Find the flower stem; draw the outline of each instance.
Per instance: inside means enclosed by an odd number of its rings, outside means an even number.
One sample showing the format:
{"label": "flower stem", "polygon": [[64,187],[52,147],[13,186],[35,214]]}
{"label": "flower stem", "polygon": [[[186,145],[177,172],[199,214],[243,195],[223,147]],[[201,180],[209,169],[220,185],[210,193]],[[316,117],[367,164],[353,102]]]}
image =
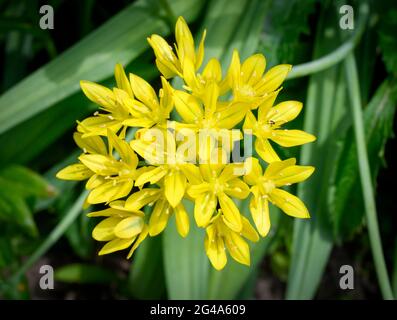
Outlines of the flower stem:
{"label": "flower stem", "polygon": [[357,149],[358,161],[363,196],[371,248],[375,264],[376,271],[383,298],[389,300],[393,299],[393,295],[390,282],[388,275],[383,253],[377,218],[376,206],[375,201],[370,168],[368,158],[363,120],[363,116],[358,77],[355,59],[352,52],[347,56],[344,64],[350,99],[351,109]]}
{"label": "flower stem", "polygon": [[362,35],[365,28],[365,24],[369,10],[368,4],[364,3],[360,7],[360,18],[358,23],[358,27],[353,36],[334,51],[316,60],[298,65],[293,67],[287,78],[288,79],[292,79],[305,76],[322,71],[342,61],[354,48],[359,41]]}

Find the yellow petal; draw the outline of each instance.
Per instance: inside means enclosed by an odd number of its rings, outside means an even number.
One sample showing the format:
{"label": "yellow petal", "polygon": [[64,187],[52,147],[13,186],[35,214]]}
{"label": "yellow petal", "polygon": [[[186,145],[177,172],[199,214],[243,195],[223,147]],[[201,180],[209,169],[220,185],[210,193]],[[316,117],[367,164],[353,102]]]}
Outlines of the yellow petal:
{"label": "yellow petal", "polygon": [[210,193],[206,193],[204,194],[199,196],[195,199],[194,216],[198,227],[206,227],[210,221],[212,216],[215,211],[217,203],[217,200],[214,194]]}
{"label": "yellow petal", "polygon": [[226,129],[230,129],[234,127],[243,120],[245,116],[249,109],[247,108],[242,107],[236,104],[233,104],[228,107],[220,112],[216,113],[216,117],[220,120],[217,121],[217,126],[220,128]]}
{"label": "yellow petal", "polygon": [[231,255],[233,259],[242,264],[249,266],[250,264],[250,254],[249,247],[247,243],[241,236],[234,232],[228,232],[225,238],[225,243],[230,255]]}
{"label": "yellow petal", "polygon": [[91,170],[96,173],[104,176],[118,174],[120,168],[120,164],[115,160],[107,156],[102,155],[98,154],[84,154],[79,157],[79,160],[87,167]]}
{"label": "yellow petal", "polygon": [[194,41],[191,33],[187,25],[185,20],[181,17],[179,17],[176,24],[175,31],[175,36],[178,48],[178,56],[180,60],[182,65],[185,59],[189,59],[195,63],[195,56]]}
{"label": "yellow petal", "polygon": [[151,185],[156,183],[167,174],[167,170],[164,167],[160,166],[158,167],[151,167],[151,169],[146,172],[142,173],[136,180],[135,185],[137,186],[141,186],[149,181]]}
{"label": "yellow petal", "polygon": [[311,176],[315,169],[314,167],[310,166],[290,166],[280,171],[280,172],[277,177],[273,178],[273,180],[277,187],[286,185],[290,185],[296,183],[306,180],[307,178]]}
{"label": "yellow petal", "polygon": [[179,165],[179,167],[180,169],[191,184],[197,184],[202,183],[202,180],[199,167],[191,163],[186,163],[188,164]]}
{"label": "yellow petal", "polygon": [[87,199],[88,202],[92,204],[96,204],[104,202],[110,202],[121,198],[126,196],[131,190],[133,186],[133,180],[122,181],[120,182],[116,180],[112,180],[103,184],[96,188],[91,191]]}
{"label": "yellow petal", "polygon": [[138,210],[142,208],[146,205],[155,201],[159,198],[160,194],[160,189],[148,188],[140,190],[134,193],[128,197],[125,203],[125,208],[132,211]]}
{"label": "yellow petal", "polygon": [[108,109],[113,109],[115,106],[115,100],[114,96],[113,91],[101,85],[89,81],[81,80],[80,83],[81,88],[88,99],[92,100],[91,101]]}
{"label": "yellow petal", "polygon": [[258,110],[258,121],[264,123],[268,122],[268,114],[272,107],[278,95],[278,94],[281,90],[281,88],[277,90],[268,94],[266,99],[259,105]]}
{"label": "yellow petal", "polygon": [[136,240],[129,253],[128,254],[127,259],[129,259],[140,244],[147,236],[148,234],[148,228],[145,224],[143,228],[143,229],[140,234]]}
{"label": "yellow petal", "polygon": [[105,219],[96,225],[92,232],[92,236],[95,240],[100,241],[108,241],[114,238],[115,238],[114,230],[116,226],[122,219],[123,218],[117,217],[110,217]]}
{"label": "yellow petal", "polygon": [[205,96],[204,94],[203,100],[205,108],[205,114],[206,118],[210,118],[214,113],[216,109],[219,95],[219,89],[218,85],[214,82],[210,82],[206,87],[205,92]]}
{"label": "yellow petal", "polygon": [[283,190],[275,188],[270,195],[270,200],[287,214],[294,217],[301,218],[309,218],[310,216],[308,211],[306,207],[302,201],[297,197]]}
{"label": "yellow petal", "polygon": [[259,241],[259,238],[258,234],[253,227],[249,221],[246,217],[242,216],[243,228],[241,232],[242,236],[253,242],[255,242]]}
{"label": "yellow petal", "polygon": [[249,193],[249,188],[241,179],[237,178],[234,179],[230,180],[226,183],[226,186],[224,190],[226,194],[232,197],[240,199],[244,199],[248,197]]}
{"label": "yellow petal", "polygon": [[190,224],[189,222],[189,218],[184,206],[181,202],[179,205],[174,208],[174,211],[176,220],[176,224],[178,232],[182,237],[186,237],[188,235],[189,231]]}
{"label": "yellow petal", "polygon": [[223,182],[227,182],[228,181],[244,174],[245,172],[245,168],[244,163],[233,163],[231,164],[227,164],[223,169],[220,175],[219,176],[219,180]]}
{"label": "yellow petal", "polygon": [[259,233],[262,237],[265,237],[268,233],[270,229],[271,225],[270,217],[269,212],[269,208],[268,199],[263,197],[252,197],[251,201],[250,202],[250,211],[256,227]]}
{"label": "yellow petal", "polygon": [[176,90],[175,89],[174,94],[175,108],[184,121],[188,123],[196,123],[199,119],[203,117],[203,111],[198,100],[192,95],[182,91]]}
{"label": "yellow petal", "polygon": [[144,118],[133,118],[127,119],[122,122],[123,125],[131,127],[148,128],[152,127],[155,123],[152,119],[143,117]]}
{"label": "yellow petal", "polygon": [[90,153],[106,155],[107,153],[107,149],[104,142],[101,137],[98,136],[94,136],[83,138],[81,133],[76,132],[72,135],[77,145],[86,153],[86,152]]}
{"label": "yellow petal", "polygon": [[124,219],[118,223],[114,230],[115,235],[120,238],[132,238],[136,236],[142,231],[144,224],[142,217],[137,216],[133,216]]}
{"label": "yellow petal", "polygon": [[111,148],[114,147],[120,156],[123,162],[124,162],[128,165],[133,168],[136,168],[138,164],[138,159],[136,155],[130,145],[125,141],[120,139],[115,133],[110,130],[109,129],[107,134]]}
{"label": "yellow petal", "polygon": [[103,179],[105,178],[99,175],[95,174],[94,175],[90,177],[86,184],[86,189],[90,190],[95,188],[108,181],[109,180]]}
{"label": "yellow petal", "polygon": [[241,66],[240,61],[239,54],[237,50],[234,50],[232,56],[232,57],[225,80],[228,84],[230,87],[234,88],[238,86],[239,86],[241,71],[240,72]]}
{"label": "yellow petal", "polygon": [[274,124],[279,126],[283,124],[293,120],[294,119],[298,116],[302,109],[302,103],[297,101],[285,101],[278,104],[269,110],[268,114],[267,115],[267,120],[273,122]]}
{"label": "yellow petal", "polygon": [[[133,150],[151,164],[164,164],[164,141],[159,141],[156,137],[155,141],[148,142],[137,139],[130,141],[130,145]],[[161,139],[160,137],[157,138]]]}
{"label": "yellow petal", "polygon": [[169,113],[172,111],[174,104],[174,100],[173,95],[172,88],[168,81],[163,77],[161,77],[162,87],[160,91],[160,101],[161,111],[163,115],[167,118],[169,117]]}
{"label": "yellow petal", "polygon": [[256,86],[254,88],[258,93],[262,94],[274,91],[279,88],[285,79],[290,70],[291,70],[292,66],[287,64],[282,64],[274,67],[267,71],[262,80],[258,82]]}
{"label": "yellow petal", "polygon": [[202,73],[202,77],[208,81],[209,80],[214,80],[212,81],[217,82],[221,81],[222,77],[222,73],[221,66],[219,60],[215,58],[211,58],[208,62],[204,69]]}
{"label": "yellow petal", "polygon": [[291,158],[281,161],[275,161],[269,164],[265,171],[264,176],[266,179],[271,180],[278,178],[281,171],[286,168],[292,166],[294,166],[296,162],[296,158]]}
{"label": "yellow petal", "polygon": [[243,129],[246,130],[253,130],[255,127],[257,123],[257,121],[254,115],[250,110],[246,115],[245,120],[243,125]]}
{"label": "yellow petal", "polygon": [[77,130],[84,133],[82,137],[85,138],[90,136],[101,135],[106,136],[108,128],[115,132],[117,132],[122,126],[122,121],[112,119],[107,116],[99,115],[100,116],[89,117],[78,123],[78,128],[77,126]]}
{"label": "yellow petal", "polygon": [[258,159],[252,157],[245,159],[245,165],[246,173],[244,176],[244,181],[250,185],[254,185],[257,184],[259,178],[262,177],[263,171]]}
{"label": "yellow petal", "polygon": [[272,140],[280,145],[284,147],[289,147],[296,146],[304,144],[315,141],[316,137],[310,134],[300,130],[273,130],[272,134],[270,138]]}
{"label": "yellow petal", "polygon": [[127,248],[134,242],[135,238],[127,239],[121,239],[117,238],[113,240],[104,245],[98,254],[99,255],[103,255],[115,252],[115,251],[119,251]]}
{"label": "yellow petal", "polygon": [[165,228],[168,222],[169,216],[171,213],[171,208],[167,201],[163,199],[159,199],[156,203],[152,213],[150,217],[149,224],[149,232],[150,236],[155,236],[162,232]]}
{"label": "yellow petal", "polygon": [[261,54],[254,54],[245,60],[241,67],[242,79],[243,83],[248,83],[246,84],[252,85],[256,84],[261,78],[265,70],[266,66],[266,61],[265,57]]}
{"label": "yellow petal", "polygon": [[215,232],[215,228],[212,224],[206,228],[205,247],[206,253],[211,263],[216,270],[222,270],[225,266],[227,262],[227,257],[226,255],[224,242],[222,238],[216,236]]}
{"label": "yellow petal", "polygon": [[125,211],[116,209],[112,207],[113,208],[109,208],[102,210],[88,213],[87,216],[88,217],[119,217],[121,218],[130,216],[131,214]]}
{"label": "yellow petal", "polygon": [[157,35],[153,35],[147,39],[150,45],[153,49],[156,57],[156,63],[160,71],[167,79],[173,77],[180,72],[178,70],[179,63],[173,51],[171,46],[161,37]]}
{"label": "yellow petal", "polygon": [[255,142],[255,148],[259,156],[265,161],[269,163],[276,161],[280,161],[280,159],[267,139],[265,139],[257,138]]}
{"label": "yellow petal", "polygon": [[191,185],[188,190],[187,192],[189,196],[193,198],[197,198],[201,196],[210,190],[210,187],[208,183],[206,182],[201,183],[196,185]]}
{"label": "yellow petal", "polygon": [[157,96],[154,90],[149,83],[140,77],[136,75],[130,73],[130,81],[133,92],[135,96],[147,106],[151,108],[153,110],[157,109],[159,104]]}
{"label": "yellow petal", "polygon": [[231,198],[229,198],[226,194],[222,193],[218,195],[218,197],[219,203],[225,218],[225,222],[229,228],[236,232],[240,232],[242,229],[242,224],[241,215],[236,205]]}
{"label": "yellow petal", "polygon": [[165,195],[170,205],[174,208],[179,204],[185,193],[186,187],[186,178],[181,171],[172,170],[165,176],[164,181]]}
{"label": "yellow petal", "polygon": [[195,65],[197,71],[200,67],[203,61],[204,57],[204,43],[206,36],[206,30],[204,30],[200,41],[199,46],[197,51]]}
{"label": "yellow petal", "polygon": [[79,164],[74,164],[70,165],[59,171],[56,175],[57,179],[70,180],[75,180],[79,181],[81,180],[85,180],[91,177],[94,173],[94,172],[87,168],[84,164],[81,164],[77,163]]}
{"label": "yellow petal", "polygon": [[117,87],[123,90],[132,98],[133,98],[133,95],[131,87],[122,65],[118,63],[115,67],[115,77],[117,85]]}

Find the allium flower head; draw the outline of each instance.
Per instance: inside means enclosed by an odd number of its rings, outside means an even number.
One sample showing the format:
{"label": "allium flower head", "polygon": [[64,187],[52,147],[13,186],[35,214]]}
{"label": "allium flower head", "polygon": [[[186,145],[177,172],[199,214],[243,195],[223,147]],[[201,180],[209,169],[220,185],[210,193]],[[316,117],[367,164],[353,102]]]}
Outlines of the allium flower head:
{"label": "allium flower head", "polygon": [[[118,63],[115,68],[116,87],[111,89],[88,81],[81,81],[81,87],[87,98],[99,105],[99,111],[78,123],[74,139],[82,151],[77,162],[59,171],[56,177],[68,180],[85,180],[89,194],[86,200],[87,204],[101,204],[104,208],[87,216],[103,218],[93,230],[93,239],[106,243],[98,254],[105,254],[130,248],[128,258],[147,236],[154,237],[164,231],[170,219],[175,219],[178,233],[185,238],[191,228],[206,228],[206,235],[203,246],[212,265],[219,270],[225,266],[228,255],[239,263],[250,265],[249,240],[254,242],[267,235],[270,229],[269,202],[278,207],[288,215],[299,218],[309,218],[308,210],[300,199],[282,188],[305,180],[314,172],[314,167],[296,165],[294,158],[282,161],[268,141],[272,141],[283,147],[297,146],[314,141],[316,137],[299,130],[287,130],[284,125],[297,117],[303,105],[296,101],[281,102],[274,105],[282,84],[291,68],[291,65],[278,65],[266,71],[266,60],[262,54],[255,54],[241,62],[238,51],[233,52],[228,69],[223,71],[219,59],[211,58],[203,66],[205,30],[197,47],[184,19],[180,17],[176,23],[174,47],[157,34],[147,38],[153,49],[157,66],[161,74],[161,88],[157,91],[144,79],[131,73],[127,76],[122,66]],[[174,88],[169,79],[179,76],[183,81],[183,87]],[[238,202],[249,201],[249,213],[242,210]],[[257,154],[262,158],[255,158],[251,144],[253,138]],[[189,201],[195,203],[192,212],[187,210]],[[244,145],[243,157],[239,149]]]}

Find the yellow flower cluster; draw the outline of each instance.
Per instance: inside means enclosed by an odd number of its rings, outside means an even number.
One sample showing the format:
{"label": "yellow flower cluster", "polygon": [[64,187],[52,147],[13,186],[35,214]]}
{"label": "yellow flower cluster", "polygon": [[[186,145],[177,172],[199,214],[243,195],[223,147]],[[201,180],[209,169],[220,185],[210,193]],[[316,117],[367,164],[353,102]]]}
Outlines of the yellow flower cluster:
{"label": "yellow flower cluster", "polygon": [[[90,217],[105,217],[93,230],[93,238],[106,243],[98,254],[106,254],[131,247],[128,258],[147,236],[156,236],[165,229],[173,213],[178,231],[183,238],[188,235],[192,217],[197,227],[206,229],[204,248],[213,266],[219,270],[225,266],[228,252],[233,259],[245,265],[250,265],[250,250],[246,240],[255,241],[267,235],[270,229],[269,202],[293,217],[309,218],[308,211],[300,199],[280,188],[307,179],[314,171],[313,167],[295,165],[295,159],[281,160],[271,145],[270,141],[285,147],[301,145],[315,140],[314,136],[299,130],[287,130],[281,126],[297,117],[303,105],[295,101],[287,101],[274,105],[282,83],[291,69],[291,65],[278,65],[265,72],[266,62],[264,55],[254,54],[241,63],[238,52],[234,51],[228,70],[223,74],[219,60],[212,58],[203,68],[205,31],[197,50],[191,32],[181,16],[176,23],[175,38],[175,51],[161,36],[153,35],[148,39],[156,57],[156,64],[162,75],[159,94],[142,78],[133,74],[126,75],[122,66],[118,64],[115,69],[116,87],[112,89],[87,81],[81,81],[81,88],[89,99],[100,106],[100,111],[78,123],[74,139],[83,152],[78,158],[79,162],[66,167],[57,174],[57,178],[69,180],[87,180],[86,188],[90,191],[86,202],[93,205],[103,203],[109,207],[103,210],[89,213]],[[244,149],[249,143],[243,137],[243,133],[255,137],[255,150],[263,161],[251,156],[239,161],[230,160],[230,153],[244,144]],[[250,197],[250,212],[255,228],[251,225],[250,218],[241,213],[234,199],[244,200]],[[183,80],[183,86],[175,88],[167,81],[176,76]],[[194,201],[193,218],[185,208],[186,201]],[[132,131],[134,137],[128,142],[127,131]]]}

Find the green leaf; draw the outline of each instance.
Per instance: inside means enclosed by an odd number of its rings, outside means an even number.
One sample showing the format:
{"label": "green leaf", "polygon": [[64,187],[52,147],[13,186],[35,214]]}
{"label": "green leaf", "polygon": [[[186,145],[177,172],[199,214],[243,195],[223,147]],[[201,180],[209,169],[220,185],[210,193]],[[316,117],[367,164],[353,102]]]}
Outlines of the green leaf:
{"label": "green leaf", "polygon": [[[332,207],[334,226],[334,232],[336,239],[340,240],[349,237],[362,225],[364,217],[364,212],[363,201],[358,172],[358,162],[355,142],[352,130],[351,128],[346,134],[340,138],[339,144],[343,144],[344,147],[337,161],[333,178],[334,185],[330,203]],[[375,184],[377,175],[381,166],[384,161],[383,157],[385,144],[393,133],[393,122],[396,108],[397,98],[397,87],[395,82],[386,80],[378,89],[368,105],[364,111],[364,122],[368,153],[371,169],[372,178]]]}
{"label": "green leaf", "polygon": [[[287,291],[286,298],[291,299],[311,299],[314,295],[319,284],[333,245],[332,228],[328,203],[329,182],[338,148],[337,141],[338,134],[342,134],[348,115],[348,110],[346,106],[346,85],[340,67],[336,66],[325,71],[314,75],[310,78],[308,92],[304,110],[304,130],[317,136],[317,141],[302,146],[300,164],[304,165],[309,164],[317,167],[314,175],[307,181],[298,185],[298,197],[302,199],[308,208],[312,219],[305,221],[297,219],[294,224],[294,230],[291,263],[287,285]],[[316,44],[314,58],[321,56],[331,51],[340,44],[337,31],[334,12],[328,8],[323,8],[323,14],[320,18],[320,24],[316,38]]]}
{"label": "green leaf", "polygon": [[380,22],[379,31],[379,43],[381,50],[383,59],[387,69],[391,73],[397,76],[397,58],[396,54],[397,48],[397,40],[395,36],[395,31],[397,28],[397,9],[394,7],[390,7],[382,14],[382,18]]}
{"label": "green leaf", "polygon": [[[205,230],[194,225],[194,220],[192,214],[190,214],[190,232],[186,238],[182,238],[178,233],[176,228],[175,217],[171,215],[168,225],[163,234],[163,250],[164,268],[166,279],[166,286],[169,299],[202,299],[206,296],[208,280],[209,262],[206,256],[204,248],[204,242]],[[183,200],[188,213],[193,213],[193,203],[187,200]]]}
{"label": "green leaf", "polygon": [[[0,99],[0,134],[18,124],[47,109],[56,103],[78,91],[80,80],[100,81],[109,77],[113,72],[115,64],[119,62],[125,65],[143,53],[148,46],[146,37],[153,33],[165,34],[171,31],[159,16],[153,14],[154,8],[149,6],[150,1],[141,0],[133,3],[82,40],[45,66],[41,68],[9,90]],[[202,5],[203,1],[195,1],[177,0],[172,2],[172,8],[176,15],[183,15],[189,20],[196,16]]]}
{"label": "green leaf", "polygon": [[138,248],[133,259],[129,276],[129,291],[132,296],[139,299],[163,299],[166,295],[162,248],[162,236],[160,236],[147,238]]}
{"label": "green leaf", "polygon": [[54,275],[55,280],[67,283],[90,284],[106,284],[117,281],[118,279],[117,275],[113,271],[97,265],[81,264],[70,264],[62,267],[55,270]]}
{"label": "green leaf", "polygon": [[55,191],[53,187],[44,179],[39,175],[33,171],[27,168],[20,166],[16,165],[12,165],[5,168],[0,171],[0,190],[7,190],[8,193],[12,193],[21,197],[24,198],[31,196],[40,197],[47,197],[51,195],[54,195]]}
{"label": "green leaf", "polygon": [[32,213],[30,209],[23,198],[16,194],[8,192],[2,190],[0,193],[0,219],[7,223],[11,223],[20,227],[28,234],[34,237],[38,235],[37,227],[33,219]]}

